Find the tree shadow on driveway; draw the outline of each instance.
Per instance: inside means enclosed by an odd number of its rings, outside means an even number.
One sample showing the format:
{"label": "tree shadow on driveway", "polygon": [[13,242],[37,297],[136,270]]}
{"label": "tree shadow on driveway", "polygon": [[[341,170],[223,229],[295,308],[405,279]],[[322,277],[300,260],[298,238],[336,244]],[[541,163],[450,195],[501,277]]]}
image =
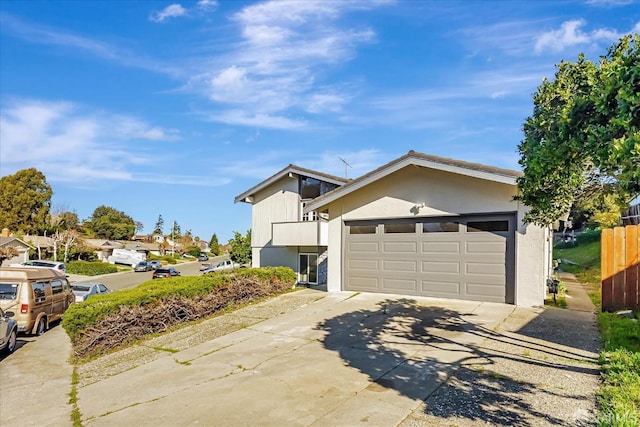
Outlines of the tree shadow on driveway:
{"label": "tree shadow on driveway", "polygon": [[581,424],[592,418],[594,386],[598,381],[597,355],[567,345],[546,341],[544,335],[547,320],[544,313],[518,317],[517,321],[504,321],[505,330],[497,332],[482,325],[484,321],[476,314],[458,311],[406,298],[384,300],[373,309],[352,311],[326,320],[318,328],[327,332],[322,342],[326,349],[337,352],[347,366],[357,369],[371,379],[367,392],[381,392],[392,390],[415,401],[417,407],[406,420],[407,424],[424,423],[441,423],[459,425],[484,424],[503,425]]}

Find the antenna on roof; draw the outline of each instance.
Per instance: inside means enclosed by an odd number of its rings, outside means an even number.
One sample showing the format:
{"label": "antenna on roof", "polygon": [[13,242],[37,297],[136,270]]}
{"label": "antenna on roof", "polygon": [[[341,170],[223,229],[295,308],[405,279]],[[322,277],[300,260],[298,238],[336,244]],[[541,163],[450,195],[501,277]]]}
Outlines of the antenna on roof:
{"label": "antenna on roof", "polygon": [[347,177],[347,167],[352,167],[347,161],[340,157],[339,156],[339,160],[344,163],[345,169],[345,180]]}

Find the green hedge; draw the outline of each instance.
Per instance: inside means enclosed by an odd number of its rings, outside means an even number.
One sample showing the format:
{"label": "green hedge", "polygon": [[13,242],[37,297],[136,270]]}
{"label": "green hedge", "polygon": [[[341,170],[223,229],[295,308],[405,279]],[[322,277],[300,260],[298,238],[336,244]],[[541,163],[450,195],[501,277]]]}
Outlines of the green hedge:
{"label": "green hedge", "polygon": [[70,274],[74,274],[90,276],[94,276],[98,275],[114,273],[118,271],[117,266],[103,262],[97,261],[98,262],[78,261],[71,261],[66,264],[66,272]]}
{"label": "green hedge", "polygon": [[210,293],[217,287],[222,286],[236,279],[250,278],[266,282],[272,281],[287,282],[292,289],[296,281],[296,275],[294,271],[285,267],[266,267],[268,268],[240,269],[211,275],[189,276],[150,280],[132,289],[122,290],[107,294],[93,296],[84,302],[70,306],[63,317],[62,326],[73,341],[87,328],[96,324],[102,319],[119,311],[122,307],[131,306],[143,306],[174,297],[196,297]]}

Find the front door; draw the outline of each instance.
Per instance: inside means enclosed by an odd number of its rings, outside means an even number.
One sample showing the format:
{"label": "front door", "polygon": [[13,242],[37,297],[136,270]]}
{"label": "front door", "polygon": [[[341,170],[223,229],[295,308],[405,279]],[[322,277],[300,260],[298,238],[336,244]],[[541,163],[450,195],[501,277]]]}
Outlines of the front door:
{"label": "front door", "polygon": [[317,284],[317,266],[318,256],[317,254],[301,253],[299,256],[299,283],[310,284]]}

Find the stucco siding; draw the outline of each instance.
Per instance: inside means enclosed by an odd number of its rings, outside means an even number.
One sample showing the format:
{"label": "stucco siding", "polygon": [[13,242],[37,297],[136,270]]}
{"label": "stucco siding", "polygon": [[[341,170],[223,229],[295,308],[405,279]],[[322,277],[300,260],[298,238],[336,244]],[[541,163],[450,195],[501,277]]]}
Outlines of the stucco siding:
{"label": "stucco siding", "polygon": [[260,267],[273,266],[277,267],[282,266],[291,268],[297,272],[298,270],[298,252],[297,248],[287,247],[266,247],[258,249],[254,248],[254,253],[258,252],[259,265],[253,265],[256,267]]}
{"label": "stucco siding", "polygon": [[524,210],[520,210],[518,217],[520,222],[518,230],[516,233],[516,305],[527,306],[534,306],[543,305],[545,294],[546,279],[550,273],[549,266],[551,248],[549,238],[549,230],[532,224],[525,225],[521,222],[524,214]]}
{"label": "stucco siding", "polygon": [[462,175],[417,167],[407,167],[366,187],[366,191],[357,191],[340,199],[343,220],[360,219],[423,216],[434,216],[452,214],[490,212],[507,212],[517,210],[517,203],[512,200],[515,186],[467,177]]}

